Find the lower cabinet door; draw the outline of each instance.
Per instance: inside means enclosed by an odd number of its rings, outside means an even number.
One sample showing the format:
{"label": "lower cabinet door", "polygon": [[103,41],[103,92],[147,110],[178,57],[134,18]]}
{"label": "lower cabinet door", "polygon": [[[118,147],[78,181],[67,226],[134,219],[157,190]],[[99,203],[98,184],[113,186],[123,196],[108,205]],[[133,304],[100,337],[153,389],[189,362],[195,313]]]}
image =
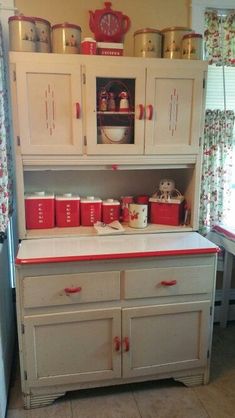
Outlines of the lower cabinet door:
{"label": "lower cabinet door", "polygon": [[121,311],[118,307],[113,309],[90,310],[75,312],[29,316],[25,317],[25,348],[26,346],[25,360],[28,383],[32,386],[40,386],[90,381],[115,378],[121,376],[121,347],[119,343],[121,332]]}
{"label": "lower cabinet door", "polygon": [[151,375],[198,367],[206,365],[210,325],[210,301],[183,303],[123,309],[122,314],[122,324],[123,330],[122,334],[123,350],[123,377],[133,377]]}

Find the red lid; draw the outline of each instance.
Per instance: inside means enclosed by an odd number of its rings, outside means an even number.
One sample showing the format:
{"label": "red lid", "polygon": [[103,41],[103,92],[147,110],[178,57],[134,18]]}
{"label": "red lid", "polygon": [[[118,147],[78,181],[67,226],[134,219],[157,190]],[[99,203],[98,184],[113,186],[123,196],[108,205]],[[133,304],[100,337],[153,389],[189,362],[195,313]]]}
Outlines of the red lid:
{"label": "red lid", "polygon": [[23,15],[16,15],[14,16],[10,16],[8,20],[8,22],[16,20],[17,21],[29,21],[33,23],[35,23],[35,22],[34,18],[25,16]]}
{"label": "red lid", "polygon": [[161,31],[156,29],[150,28],[142,28],[144,29],[140,29],[134,32],[134,36],[138,34],[147,33],[157,33],[161,34]]}
{"label": "red lid", "polygon": [[191,38],[201,38],[201,40],[203,36],[201,35],[203,34],[194,33],[188,33],[190,34],[185,34],[182,39]]}
{"label": "red lid", "polygon": [[51,24],[49,21],[43,18],[39,17],[31,17],[36,23],[37,21],[40,22],[44,23],[50,26]]}
{"label": "red lid", "polygon": [[77,25],[73,24],[71,24],[66,22],[61,24],[56,24],[52,26],[52,29],[63,28],[72,28],[76,29],[81,30],[81,27]]}
{"label": "red lid", "polygon": [[170,27],[162,29],[161,32],[165,33],[163,32],[174,31],[192,31],[192,29],[187,27],[178,27],[174,26],[176,27]]}

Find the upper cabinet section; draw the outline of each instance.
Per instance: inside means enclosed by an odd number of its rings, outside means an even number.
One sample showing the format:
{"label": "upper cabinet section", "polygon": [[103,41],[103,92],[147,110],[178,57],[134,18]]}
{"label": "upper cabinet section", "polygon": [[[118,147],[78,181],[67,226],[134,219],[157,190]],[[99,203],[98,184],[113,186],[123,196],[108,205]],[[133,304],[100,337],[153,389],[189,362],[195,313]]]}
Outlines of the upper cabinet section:
{"label": "upper cabinet section", "polygon": [[207,64],[201,61],[135,58],[131,57],[111,57],[53,54],[10,53],[12,90],[14,109],[15,135],[18,152],[24,155],[72,156],[84,161],[97,155],[107,157],[114,155],[120,156],[140,156],[145,157],[162,155],[177,155],[198,154],[201,135],[204,97],[204,89]]}

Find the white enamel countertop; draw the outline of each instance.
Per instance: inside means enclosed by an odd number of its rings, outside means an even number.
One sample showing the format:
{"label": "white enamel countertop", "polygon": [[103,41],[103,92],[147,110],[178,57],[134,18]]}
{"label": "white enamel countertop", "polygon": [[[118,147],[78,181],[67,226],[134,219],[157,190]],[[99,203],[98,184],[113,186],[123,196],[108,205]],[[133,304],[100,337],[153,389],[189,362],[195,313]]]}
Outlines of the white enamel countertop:
{"label": "white enamel countertop", "polygon": [[156,256],[170,256],[192,254],[202,254],[215,253],[219,250],[216,245],[195,232],[184,232],[180,233],[166,233],[138,235],[133,236],[129,235],[107,236],[52,238],[41,239],[23,240],[20,245],[16,260],[16,264],[33,264],[57,262],[81,261],[86,260],[99,260],[125,258],[134,258]]}

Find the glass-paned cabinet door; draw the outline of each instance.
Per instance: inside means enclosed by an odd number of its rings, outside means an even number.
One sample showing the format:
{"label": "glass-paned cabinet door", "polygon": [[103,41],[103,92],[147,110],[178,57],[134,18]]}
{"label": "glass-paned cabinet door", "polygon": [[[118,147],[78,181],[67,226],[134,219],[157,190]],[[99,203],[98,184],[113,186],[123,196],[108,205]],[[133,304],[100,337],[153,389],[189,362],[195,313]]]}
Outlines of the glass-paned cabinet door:
{"label": "glass-paned cabinet door", "polygon": [[81,67],[66,64],[34,63],[20,63],[16,64],[16,78],[20,142],[22,154],[50,154],[57,155],[82,154],[83,139],[82,134],[81,103]]}
{"label": "glass-paned cabinet door", "polygon": [[145,154],[182,154],[199,153],[199,148],[200,138],[202,134],[202,129],[204,102],[204,82],[205,72],[207,64],[199,61],[171,60],[161,60],[156,67],[153,66],[147,70],[146,105],[147,112],[146,116],[145,145]]}
{"label": "glass-paned cabinet door", "polygon": [[122,65],[120,60],[116,65],[105,65],[105,60],[102,64],[95,66],[86,65],[86,82],[85,86],[86,98],[86,132],[87,154],[124,154],[143,154],[144,150],[144,113],[145,91],[145,67],[135,68]]}

